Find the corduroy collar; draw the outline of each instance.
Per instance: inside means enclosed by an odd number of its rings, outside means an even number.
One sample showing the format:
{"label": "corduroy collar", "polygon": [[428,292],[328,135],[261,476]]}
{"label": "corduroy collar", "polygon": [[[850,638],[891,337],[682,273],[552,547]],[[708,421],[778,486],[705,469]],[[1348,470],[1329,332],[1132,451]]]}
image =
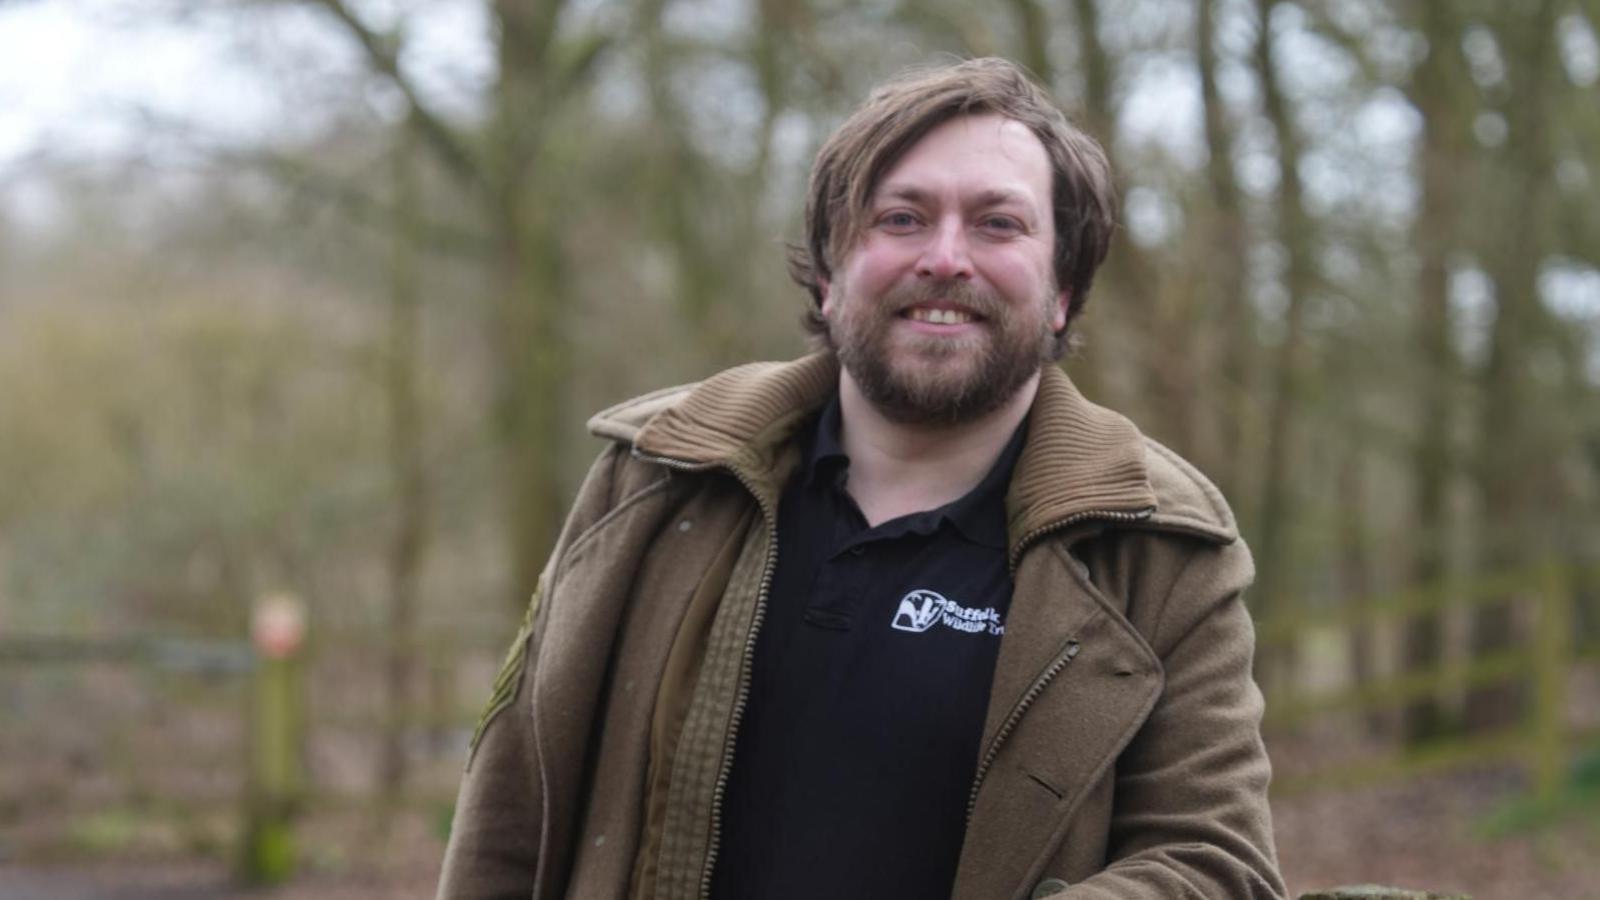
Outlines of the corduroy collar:
{"label": "corduroy collar", "polygon": [[[1123,416],[1088,402],[1058,367],[1045,366],[1032,410],[1029,434],[1006,497],[1009,541],[1013,561],[1033,536],[1080,521],[1097,519],[1134,519],[1149,515],[1157,503],[1146,466],[1143,438],[1137,428]],[[758,363],[730,369],[699,384],[681,400],[653,416],[633,438],[637,453],[698,468],[724,467],[733,471],[765,502],[774,501],[795,459],[791,438],[799,426],[822,406],[838,384],[838,363],[831,352],[819,352],[789,363]]]}

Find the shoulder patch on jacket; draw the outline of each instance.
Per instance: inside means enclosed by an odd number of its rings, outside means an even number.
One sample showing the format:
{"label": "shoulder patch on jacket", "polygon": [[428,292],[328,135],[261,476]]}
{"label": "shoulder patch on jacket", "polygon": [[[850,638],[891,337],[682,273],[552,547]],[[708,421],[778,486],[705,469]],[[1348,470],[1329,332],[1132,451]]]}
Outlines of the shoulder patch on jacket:
{"label": "shoulder patch on jacket", "polygon": [[493,684],[490,697],[476,724],[469,743],[466,768],[470,769],[477,750],[488,727],[498,715],[511,706],[515,699],[521,682],[534,620],[541,600],[544,587],[542,577],[525,611],[524,617]]}
{"label": "shoulder patch on jacket", "polygon": [[1192,533],[1223,543],[1230,543],[1239,537],[1235,518],[1219,489],[1196,468],[1175,452],[1146,436],[1144,440],[1145,458],[1150,483],[1157,500],[1156,512],[1148,521],[1154,524]]}

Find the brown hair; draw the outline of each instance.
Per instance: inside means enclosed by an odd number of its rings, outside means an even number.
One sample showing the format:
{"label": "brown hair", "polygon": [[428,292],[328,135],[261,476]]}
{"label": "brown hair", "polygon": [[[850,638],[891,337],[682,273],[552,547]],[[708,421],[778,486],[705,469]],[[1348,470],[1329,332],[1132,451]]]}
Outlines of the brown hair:
{"label": "brown hair", "polygon": [[937,68],[912,70],[876,88],[867,99],[822,145],[812,167],[805,210],[806,243],[790,247],[790,276],[810,293],[814,303],[803,319],[808,332],[826,337],[827,325],[820,312],[823,282],[832,278],[833,266],[860,238],[872,194],[881,178],[910,148],[935,127],[957,116],[994,113],[1026,125],[1042,143],[1051,162],[1055,229],[1054,270],[1058,284],[1070,292],[1066,326],[1057,336],[1055,356],[1063,354],[1070,324],[1084,306],[1094,273],[1105,257],[1114,227],[1114,189],[1106,156],[1098,142],[1071,124],[1045,91],[1012,62],[997,58],[979,58]]}

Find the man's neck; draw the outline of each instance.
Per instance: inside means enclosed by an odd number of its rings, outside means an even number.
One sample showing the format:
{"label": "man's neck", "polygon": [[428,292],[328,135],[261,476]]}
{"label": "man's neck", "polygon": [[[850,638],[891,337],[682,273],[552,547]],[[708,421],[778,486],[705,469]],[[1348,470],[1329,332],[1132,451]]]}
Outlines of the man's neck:
{"label": "man's neck", "polygon": [[840,372],[841,444],[850,461],[847,489],[871,527],[907,514],[936,508],[964,496],[983,480],[1030,409],[1038,386],[1038,375],[1024,384],[1003,406],[979,419],[953,426],[908,425],[887,419],[870,403],[848,372]]}

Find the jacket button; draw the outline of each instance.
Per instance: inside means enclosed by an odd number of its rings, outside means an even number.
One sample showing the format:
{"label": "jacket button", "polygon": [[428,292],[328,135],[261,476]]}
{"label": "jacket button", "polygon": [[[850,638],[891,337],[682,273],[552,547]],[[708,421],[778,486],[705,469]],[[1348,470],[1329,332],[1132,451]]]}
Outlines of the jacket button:
{"label": "jacket button", "polygon": [[1031,892],[1030,900],[1039,900],[1066,891],[1069,886],[1068,882],[1057,878],[1047,878],[1040,881]]}

